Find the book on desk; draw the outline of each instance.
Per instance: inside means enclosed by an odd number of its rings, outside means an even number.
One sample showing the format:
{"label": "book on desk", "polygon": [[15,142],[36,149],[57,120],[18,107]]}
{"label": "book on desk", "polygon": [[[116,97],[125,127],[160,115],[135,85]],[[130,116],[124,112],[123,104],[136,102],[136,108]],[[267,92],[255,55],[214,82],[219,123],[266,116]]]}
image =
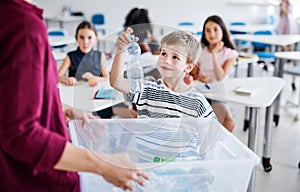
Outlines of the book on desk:
{"label": "book on desk", "polygon": [[257,87],[244,85],[240,85],[236,87],[233,90],[233,91],[236,95],[247,96],[252,96],[259,91],[260,88],[256,86]]}
{"label": "book on desk", "polygon": [[94,99],[115,99],[116,95],[116,93],[115,89],[108,89],[100,88],[102,89],[98,89],[95,94]]}

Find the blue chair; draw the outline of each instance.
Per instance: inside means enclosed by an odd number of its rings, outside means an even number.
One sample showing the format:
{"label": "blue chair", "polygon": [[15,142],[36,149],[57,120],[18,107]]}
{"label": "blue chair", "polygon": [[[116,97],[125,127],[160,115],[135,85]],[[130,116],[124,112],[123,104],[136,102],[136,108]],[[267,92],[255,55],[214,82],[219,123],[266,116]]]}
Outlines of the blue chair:
{"label": "blue chair", "polygon": [[105,29],[104,29],[100,27],[105,24],[105,18],[103,14],[99,13],[98,14],[94,14],[92,17],[92,22],[95,26],[97,30],[98,33],[99,31],[104,35],[106,33]]}
{"label": "blue chair", "polygon": [[[67,36],[67,35],[66,31],[65,31],[61,29],[48,29],[48,36]],[[52,46],[52,49],[61,49],[61,51],[64,51],[64,48],[68,45],[66,44],[62,45],[56,46]]]}
{"label": "blue chair", "polygon": [[[250,46],[250,44],[246,41],[240,41],[239,47],[241,47],[241,49],[245,48],[249,48]],[[233,26],[244,26],[247,24],[244,22],[231,22],[230,25]],[[232,35],[237,34],[246,34],[246,32],[242,32],[238,31],[230,30],[230,32]],[[234,43],[237,45],[238,40],[237,42],[235,39]]]}
{"label": "blue chair", "polygon": [[267,19],[267,24],[271,24],[269,25],[273,26],[274,30],[274,33],[277,33],[278,32],[277,28],[278,22],[278,18],[274,15],[269,15]]}
{"label": "blue chair", "polygon": [[244,22],[232,22],[229,24],[234,26],[235,25],[240,25],[238,26],[242,25],[246,25],[246,23]]}
{"label": "blue chair", "polygon": [[[252,45],[254,49],[255,50],[259,49],[264,51],[254,51],[254,55],[255,53],[259,58],[258,64],[259,63],[263,63],[263,69],[268,70],[268,63],[274,63],[275,61],[275,59],[274,52],[269,51],[265,51],[268,49],[271,50],[272,46],[273,45],[268,44],[252,42]],[[272,31],[258,31],[254,32],[254,35],[271,35],[273,34]]]}
{"label": "blue chair", "polygon": [[194,26],[194,23],[192,22],[181,22],[177,25],[182,26]]}
{"label": "blue chair", "polygon": [[194,35],[196,35],[197,32],[195,31],[194,24],[193,22],[189,22],[183,21],[185,22],[179,22],[178,25],[180,29],[186,31],[190,32]]}
{"label": "blue chair", "polygon": [[105,24],[105,19],[103,14],[94,14],[92,17],[92,23],[95,25],[101,25]]}
{"label": "blue chair", "polygon": [[196,38],[197,36],[200,40],[201,39],[203,32],[204,31],[200,31],[196,32],[195,36],[196,34]]}
{"label": "blue chair", "polygon": [[[300,66],[296,65],[295,64],[294,62],[293,66],[285,67],[284,72],[284,74],[292,75],[294,77],[299,77],[300,75]],[[293,102],[288,100],[286,103],[286,106],[290,106],[294,108],[297,108],[297,110],[296,114],[294,118],[294,121],[298,121],[299,117],[300,107],[300,93],[298,96],[298,102],[296,103]],[[292,88],[294,92],[296,90],[295,83],[295,79],[293,79]]]}

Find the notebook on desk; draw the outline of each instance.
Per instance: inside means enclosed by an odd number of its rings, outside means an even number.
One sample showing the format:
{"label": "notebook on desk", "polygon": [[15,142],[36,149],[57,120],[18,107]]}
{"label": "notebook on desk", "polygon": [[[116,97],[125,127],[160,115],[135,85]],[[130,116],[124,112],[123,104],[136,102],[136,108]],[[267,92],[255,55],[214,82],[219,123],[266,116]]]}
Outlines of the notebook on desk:
{"label": "notebook on desk", "polygon": [[94,100],[95,99],[114,99],[116,95],[116,91],[113,89],[99,89],[95,94]]}
{"label": "notebook on desk", "polygon": [[238,95],[247,96],[252,96],[259,91],[259,87],[250,86],[244,85],[240,85],[233,89],[233,92]]}

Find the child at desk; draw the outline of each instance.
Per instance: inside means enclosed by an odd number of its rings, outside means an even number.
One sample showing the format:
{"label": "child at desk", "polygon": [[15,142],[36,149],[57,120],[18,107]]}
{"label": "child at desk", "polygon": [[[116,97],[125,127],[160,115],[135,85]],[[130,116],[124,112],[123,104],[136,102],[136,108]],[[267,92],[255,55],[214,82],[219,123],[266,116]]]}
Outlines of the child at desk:
{"label": "child at desk", "polygon": [[161,47],[157,65],[158,70],[161,74],[162,78],[157,80],[155,79],[144,80],[144,89],[141,93],[131,94],[128,79],[124,78],[123,73],[124,73],[125,47],[131,41],[128,35],[134,32],[129,26],[126,31],[120,34],[116,42],[117,45],[115,57],[113,61],[110,79],[111,86],[127,95],[129,101],[136,104],[137,108],[138,117],[160,118],[202,117],[213,117],[214,115],[213,110],[203,95],[194,88],[184,82],[184,76],[192,70],[198,57],[201,48],[199,42],[189,33],[181,31],[175,31],[165,36],[161,41]]}
{"label": "child at desk", "polygon": [[[93,24],[86,21],[82,21],[78,26],[76,30],[75,38],[78,43],[78,48],[74,51],[69,52],[63,62],[58,71],[59,82],[72,86],[76,84],[78,80],[81,80],[91,78],[95,76],[104,79],[108,79],[109,75],[106,66],[106,59],[105,54],[99,51],[93,49],[98,39],[96,30]],[[112,114],[113,114],[112,107],[99,111],[97,111],[97,115],[103,118],[111,118]],[[69,72],[68,77],[64,77],[68,70]]]}
{"label": "child at desk", "polygon": [[135,34],[134,35],[138,37],[140,37],[139,38],[138,42],[141,48],[142,53],[149,52],[156,55],[159,54],[159,47],[158,43],[156,39],[153,35],[153,28],[148,14],[148,10],[142,8],[138,8],[136,7],[130,10],[130,11],[125,18],[124,28],[125,27],[131,27],[133,30]]}
{"label": "child at desk", "polygon": [[[197,90],[184,82],[184,78],[193,68],[198,58],[201,47],[198,41],[189,33],[181,31],[176,31],[169,34],[162,38],[160,52],[157,64],[157,68],[161,75],[162,79],[144,79],[144,90],[140,93],[131,93],[128,80],[123,77],[124,70],[125,50],[126,45],[130,42],[129,34],[133,32],[132,28],[127,28],[127,30],[119,35],[117,41],[117,45],[115,57],[113,61],[110,79],[111,86],[126,94],[129,101],[135,103],[137,108],[137,118],[195,118],[199,117],[204,118],[215,118],[214,113],[206,98]],[[176,143],[176,150],[172,143],[165,143],[161,132],[154,131],[146,137],[142,136],[137,138],[137,146],[141,148],[139,151],[139,162],[154,162],[156,157],[176,159],[196,160],[200,158],[197,147],[199,143],[197,135],[197,129],[193,132],[187,131],[178,136],[174,137],[172,141]],[[126,137],[121,139],[128,142],[129,138]],[[157,145],[157,143],[164,143],[163,147]],[[187,140],[182,139],[187,137]]]}
{"label": "child at desk", "polygon": [[[83,21],[77,27],[75,36],[78,46],[76,50],[69,52],[63,62],[58,71],[59,82],[63,83],[67,85],[75,85],[77,82],[77,80],[81,80],[89,78],[93,75],[98,77],[100,76],[103,78],[108,79],[108,71],[105,66],[106,60],[105,54],[99,51],[93,49],[93,48],[98,40],[97,33],[94,25],[87,21]],[[68,77],[64,77],[68,70],[69,72]]]}
{"label": "child at desk", "polygon": [[[201,43],[205,46],[204,47],[200,55],[199,60],[197,64],[191,73],[195,79],[199,80],[205,83],[210,83],[216,81],[221,81],[228,77],[234,63],[238,57],[238,53],[235,49],[234,45],[230,39],[229,34],[223,21],[219,16],[214,15],[207,18],[204,23],[203,30],[203,34],[201,39]],[[235,125],[233,117],[230,111],[227,107],[224,102],[214,100],[210,100],[211,104],[218,119],[221,124],[230,131],[233,130]]]}

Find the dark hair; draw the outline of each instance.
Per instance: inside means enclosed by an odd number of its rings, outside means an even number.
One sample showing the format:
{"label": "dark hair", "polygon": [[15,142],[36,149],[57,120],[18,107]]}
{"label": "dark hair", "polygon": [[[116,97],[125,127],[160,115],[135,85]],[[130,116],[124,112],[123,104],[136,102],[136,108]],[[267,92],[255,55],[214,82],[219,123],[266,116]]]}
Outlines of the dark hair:
{"label": "dark hair", "polygon": [[77,40],[78,33],[80,29],[86,29],[84,28],[90,29],[94,32],[97,37],[97,32],[95,26],[90,22],[86,21],[82,21],[77,27],[75,35],[75,39]]}
{"label": "dark hair", "polygon": [[219,25],[221,29],[223,34],[222,41],[224,42],[224,46],[229,47],[227,48],[235,49],[235,47],[233,43],[230,38],[230,35],[227,29],[226,28],[225,24],[221,18],[222,17],[216,16],[218,15],[214,15],[209,17],[205,20],[203,27],[203,33],[201,39],[201,43],[206,46],[210,45],[206,38],[205,33],[205,27],[207,23],[208,22],[210,21],[215,23]]}
{"label": "dark hair", "polygon": [[125,20],[124,27],[128,27],[130,26],[133,30],[135,35],[139,37],[139,42],[143,42],[148,36],[148,34],[152,35],[153,34],[153,30],[151,24],[151,22],[148,15],[148,11],[145,9],[141,9],[134,7],[136,8],[131,9],[130,11],[125,18]]}

